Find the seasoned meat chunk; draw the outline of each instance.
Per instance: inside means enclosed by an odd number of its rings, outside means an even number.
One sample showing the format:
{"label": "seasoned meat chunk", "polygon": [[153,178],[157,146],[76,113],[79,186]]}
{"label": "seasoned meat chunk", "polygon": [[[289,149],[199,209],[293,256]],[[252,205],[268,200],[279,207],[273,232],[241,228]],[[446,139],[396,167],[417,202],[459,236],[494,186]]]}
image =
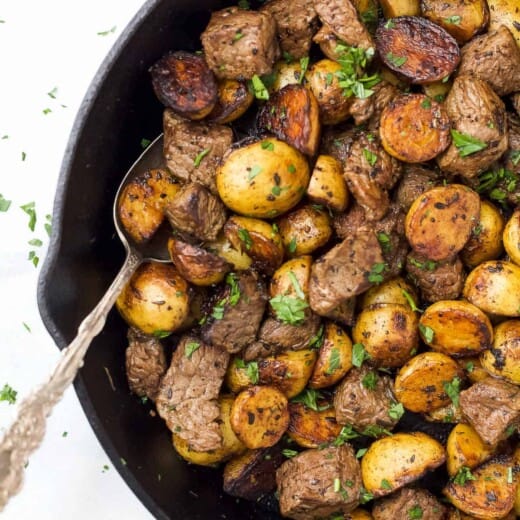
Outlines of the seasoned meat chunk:
{"label": "seasoned meat chunk", "polygon": [[454,140],[448,148],[436,158],[438,164],[442,171],[469,179],[473,178],[493,164],[508,148],[508,134],[504,103],[487,83],[469,75],[459,75],[455,80],[445,102],[445,107],[454,129],[465,136],[465,139],[476,140],[481,143],[482,149],[478,151],[467,150]]}
{"label": "seasoned meat chunk", "polygon": [[517,427],[520,422],[520,388],[508,382],[490,377],[488,377],[460,393],[460,406],[463,414],[485,443],[494,446],[501,440],[507,437],[507,429],[511,426]]}
{"label": "seasoned meat chunk", "polygon": [[182,187],[166,208],[166,215],[173,228],[190,235],[202,241],[211,240],[215,240],[219,232],[224,226],[226,219],[226,208],[220,199],[199,183],[191,183]]}
{"label": "seasoned meat chunk", "polygon": [[434,262],[416,253],[410,253],[407,257],[406,266],[406,270],[420,290],[422,298],[431,303],[441,300],[457,299],[460,295],[462,291],[464,282],[464,276],[463,265],[459,258],[455,257],[454,259],[440,262]]}
{"label": "seasoned meat chunk", "polygon": [[374,44],[371,36],[367,29],[360,19],[354,5],[348,0],[314,0],[314,6],[323,24],[328,26],[333,33],[341,40],[349,45],[364,48],[362,49],[374,48]]}
{"label": "seasoned meat chunk", "polygon": [[335,125],[335,126],[326,127],[322,136],[320,154],[331,155],[343,164],[347,158],[352,145],[355,139],[359,135],[359,130],[351,126],[347,126],[343,125],[339,126]]}
{"label": "seasoned meat chunk", "polygon": [[373,112],[369,120],[368,129],[375,132],[379,130],[381,115],[384,109],[401,91],[395,86],[385,81],[382,81],[373,87],[374,93],[369,99],[373,100]]}
{"label": "seasoned meat chunk", "polygon": [[310,305],[313,311],[320,315],[326,315],[350,298],[363,292],[369,288],[371,284],[368,280],[368,276],[374,264],[383,263],[383,256],[381,248],[375,235],[371,230],[361,229],[353,235],[334,247],[316,261],[312,267],[309,289]]}
{"label": "seasoned meat chunk", "polygon": [[356,297],[353,297],[344,301],[331,311],[324,316],[343,325],[352,326],[355,320],[356,302]]}
{"label": "seasoned meat chunk", "polygon": [[408,211],[415,200],[426,191],[437,185],[439,178],[438,174],[434,171],[419,165],[406,165],[403,176],[397,188],[396,197],[397,202],[404,211]]}
{"label": "seasoned meat chunk", "polygon": [[340,39],[327,24],[323,24],[322,26],[312,39],[317,44],[318,44],[321,50],[326,57],[332,60],[337,60],[340,56],[340,49],[336,50],[341,41]]}
{"label": "seasoned meat chunk", "polygon": [[346,444],[340,447],[329,447],[321,450],[317,449],[308,449],[293,458],[286,460],[278,470],[276,475],[280,506],[282,516],[297,520],[314,520],[320,518],[326,518],[334,514],[348,513],[358,506],[361,487],[361,475],[359,463],[355,457],[353,449],[350,445]]}
{"label": "seasoned meat chunk", "polygon": [[276,22],[280,46],[282,51],[289,54],[294,60],[308,55],[312,41],[312,37],[317,28],[317,15],[312,0],[295,0],[288,2],[285,0],[270,0],[261,7],[260,11],[266,11],[270,13]]}
{"label": "seasoned meat chunk", "polygon": [[393,392],[393,383],[391,378],[373,369],[363,366],[359,368],[352,368],[336,389],[334,404],[337,422],[343,425],[350,424],[361,433],[366,427],[376,425],[391,430],[398,421],[391,418],[388,413],[391,407],[396,401]]}
{"label": "seasoned meat chunk", "polygon": [[256,360],[260,358],[265,358],[275,354],[280,350],[277,346],[270,344],[266,344],[260,341],[254,341],[245,347],[241,354],[243,360],[247,362]]}
{"label": "seasoned meat chunk", "polygon": [[157,338],[144,335],[135,329],[129,328],[127,336],[129,344],[126,350],[126,373],[129,386],[131,391],[139,396],[154,400],[157,394],[162,377],[166,371],[166,360],[163,347],[161,343]]}
{"label": "seasoned meat chunk", "polygon": [[501,25],[498,30],[490,32],[474,38],[461,49],[461,61],[459,67],[458,74],[471,74],[488,83],[500,97],[504,95],[520,90],[520,49],[508,28]]}
{"label": "seasoned meat chunk", "polygon": [[219,448],[222,444],[222,437],[220,425],[217,421],[219,417],[219,408],[217,400],[229,360],[229,354],[224,350],[216,346],[209,345],[193,335],[185,335],[180,341],[173,355],[170,366],[161,383],[156,401],[157,410],[159,414],[165,421],[170,430],[189,443],[190,448],[196,451],[206,451]]}
{"label": "seasoned meat chunk", "polygon": [[192,122],[179,117],[172,110],[166,109],[163,117],[164,139],[164,155],[167,166],[174,176],[188,182],[197,182],[208,188],[211,192],[216,194],[215,171],[223,156],[233,142],[233,132],[228,126],[213,124],[207,124],[203,122]]}
{"label": "seasoned meat chunk", "polygon": [[219,294],[208,322],[202,329],[202,333],[204,340],[214,345],[220,346],[232,353],[237,353],[245,347],[256,340],[257,333],[265,310],[267,299],[267,294],[265,285],[254,271],[247,271],[234,275],[232,284],[226,284]]}
{"label": "seasoned meat chunk", "polygon": [[403,488],[391,494],[389,497],[376,501],[372,511],[373,520],[395,520],[399,518],[420,518],[423,520],[441,520],[446,517],[447,509],[436,497],[429,492],[422,489]]}
{"label": "seasoned meat chunk", "polygon": [[227,79],[249,80],[255,75],[262,75],[270,73],[280,53],[276,35],[276,22],[272,15],[266,10],[261,11],[245,10],[235,7],[232,7],[213,12],[208,25],[202,34],[201,39],[207,63],[217,77]]}

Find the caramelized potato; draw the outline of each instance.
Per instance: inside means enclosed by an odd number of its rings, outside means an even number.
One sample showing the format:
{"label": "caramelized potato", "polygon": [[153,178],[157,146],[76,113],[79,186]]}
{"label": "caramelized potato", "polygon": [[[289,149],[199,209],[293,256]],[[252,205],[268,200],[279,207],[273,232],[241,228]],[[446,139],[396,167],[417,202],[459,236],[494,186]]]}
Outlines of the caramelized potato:
{"label": "caramelized potato", "polygon": [[503,378],[515,384],[520,385],[520,320],[507,320],[496,326],[494,333],[494,338],[492,347],[481,354],[480,359],[482,366],[489,374]]}
{"label": "caramelized potato", "polygon": [[180,189],[180,185],[167,170],[159,169],[152,169],[135,178],[125,186],[118,200],[117,205],[118,216],[121,223],[127,232],[137,243],[141,243],[151,238],[164,220],[166,207]]}
{"label": "caramelized potato", "polygon": [[504,228],[504,220],[499,210],[493,204],[486,200],[481,200],[479,221],[476,224],[468,241],[461,252],[461,260],[468,266],[472,268],[485,261],[492,260],[499,258],[503,251],[502,236]]}
{"label": "caramelized potato", "polygon": [[250,268],[253,261],[247,254],[240,249],[236,249],[229,240],[225,236],[223,232],[215,241],[207,242],[206,247],[209,251],[213,252],[230,264],[231,264],[234,270],[246,270]]}
{"label": "caramelized potato", "polygon": [[311,256],[306,255],[300,257],[294,258],[285,262],[272,276],[269,287],[269,293],[271,298],[278,296],[285,296],[298,297],[308,302],[309,287],[311,272],[311,268],[313,260]]}
{"label": "caramelized potato", "polygon": [[343,175],[343,168],[341,162],[332,156],[326,155],[319,155],[316,161],[307,190],[307,196],[311,202],[318,204],[322,204],[334,211],[339,212],[343,212],[347,208],[349,201],[349,193]]}
{"label": "caramelized potato", "polygon": [[516,265],[520,265],[520,209],[516,209],[506,224],[503,233],[503,244],[506,251],[510,258]]}
{"label": "caramelized potato", "polygon": [[234,215],[228,219],[224,227],[224,233],[235,249],[239,249],[253,259],[253,266],[263,272],[270,274],[281,265],[283,261],[284,251],[281,238],[276,227],[262,220],[258,219]]}
{"label": "caramelized potato", "polygon": [[145,333],[151,335],[166,332],[173,332],[183,325],[189,313],[189,305],[188,284],[173,265],[156,262],[149,262],[143,264],[139,267],[121,292],[116,302],[116,307],[127,323]]}
{"label": "caramelized potato", "polygon": [[262,386],[253,386],[241,392],[236,398],[232,406],[230,422],[234,432],[241,441],[250,449],[264,448],[272,446],[278,442],[287,429],[289,422],[288,401],[284,394],[274,387]]}
{"label": "caramelized potato", "polygon": [[299,84],[284,87],[272,95],[259,112],[258,123],[259,128],[267,131],[273,134],[278,138],[286,142],[304,154],[310,156],[314,156],[318,149],[321,131],[318,102],[310,90]]}
{"label": "caramelized potato", "polygon": [[479,357],[470,357],[466,358],[462,358],[457,360],[459,367],[464,370],[467,377],[471,383],[476,383],[490,377],[487,371],[483,368]]}
{"label": "caramelized potato", "polygon": [[411,305],[407,297],[410,297],[414,305],[418,305],[418,298],[415,288],[402,277],[396,277],[384,282],[379,285],[375,285],[363,294],[360,304],[360,308],[363,309],[375,304],[398,304],[407,306]]}
{"label": "caramelized potato", "polygon": [[318,410],[314,410],[298,402],[289,403],[289,408],[290,420],[287,432],[289,438],[304,448],[317,448],[321,445],[328,444],[334,441],[339,436],[342,426],[336,422],[334,406],[325,400],[318,400],[317,405]]}
{"label": "caramelized potato", "polygon": [[150,68],[154,92],[161,103],[170,108],[180,115],[189,119],[196,120],[201,119],[208,115],[214,108],[218,98],[217,83],[203,56],[183,51],[176,51],[165,55]]}
{"label": "caramelized potato", "polygon": [[373,518],[369,512],[363,509],[359,508],[358,508],[353,511],[349,513],[345,516],[345,520],[373,520]]}
{"label": "caramelized potato", "polygon": [[447,77],[455,70],[460,60],[460,51],[456,40],[451,36],[444,29],[424,18],[413,16],[405,16],[380,23],[376,33],[376,46],[380,56],[386,66],[415,84],[431,83]]}
{"label": "caramelized potato", "polygon": [[517,0],[487,0],[490,12],[489,31],[499,30],[500,26],[504,26],[508,28],[515,38],[520,47],[520,32],[518,28],[520,25],[520,11]]}
{"label": "caramelized potato", "polygon": [[[489,318],[477,307],[467,301],[459,300],[441,300],[428,307],[424,312],[419,321],[419,325],[423,341],[429,345],[432,349],[450,356],[459,357],[470,355],[475,355],[486,349],[490,348],[493,338],[493,329]],[[430,334],[426,334],[422,331],[429,330]]]}
{"label": "caramelized potato", "polygon": [[422,90],[429,98],[433,99],[439,103],[442,103],[445,99],[450,90],[452,85],[452,80],[444,80],[422,85]]}
{"label": "caramelized potato", "polygon": [[439,422],[444,424],[449,423],[458,423],[464,420],[460,407],[456,407],[453,403],[447,405],[436,409],[423,415],[425,419],[430,422]]}
{"label": "caramelized potato", "polygon": [[332,229],[328,213],[321,208],[317,208],[311,205],[305,205],[288,213],[277,221],[284,247],[290,256],[297,256],[310,254],[320,247],[325,245],[329,240],[332,234]]}
{"label": "caramelized potato", "polygon": [[472,473],[474,480],[466,480],[463,485],[452,480],[448,483],[443,492],[453,505],[465,513],[482,519],[501,519],[513,508],[517,487],[516,471],[510,472],[514,463],[511,456],[502,455],[487,462],[475,469]]}
{"label": "caramelized potato", "polygon": [[462,371],[454,360],[443,354],[436,352],[425,352],[414,357],[400,369],[395,380],[395,394],[398,400],[410,411],[426,413],[450,404],[450,399],[445,390],[444,385],[450,382],[456,377],[461,377]]}
{"label": "caramelized potato", "polygon": [[302,72],[301,63],[299,60],[288,63],[284,60],[276,62],[273,73],[276,78],[268,90],[272,93],[280,90],[288,85],[301,84],[305,81],[301,77]]}
{"label": "caramelized potato", "polygon": [[436,468],[445,462],[446,456],[443,446],[433,438],[421,432],[397,433],[392,436],[376,440],[370,446],[361,461],[361,469],[363,482],[365,489],[376,497],[384,496],[401,487],[420,478],[429,471]]}
{"label": "caramelized potato", "polygon": [[457,40],[460,45],[468,41],[477,34],[484,31],[489,21],[489,12],[486,0],[451,0],[449,3],[444,0],[421,0],[422,15],[442,27]]}
{"label": "caramelized potato", "polygon": [[375,304],[362,310],[353,328],[352,333],[354,342],[363,344],[372,364],[379,367],[399,367],[409,360],[418,346],[418,318],[408,305],[394,304]]}
{"label": "caramelized potato", "polygon": [[394,18],[400,16],[420,16],[421,14],[420,4],[419,0],[380,0],[380,4],[382,8],[385,18]]}
{"label": "caramelized potato", "polygon": [[489,261],[481,264],[471,271],[466,279],[463,291],[463,296],[469,301],[486,313],[502,316],[512,317],[516,317],[520,316],[520,267],[510,262],[502,261]]}
{"label": "caramelized potato", "polygon": [[314,366],[313,372],[309,382],[309,387],[316,389],[328,387],[333,385],[342,379],[345,375],[352,367],[352,343],[346,332],[340,327],[334,323],[328,322],[324,325],[322,343],[319,349],[318,358]]}
{"label": "caramelized potato", "polygon": [[296,205],[305,193],[310,177],[309,165],[302,154],[284,142],[273,138],[256,142],[231,151],[216,172],[216,183],[218,192],[225,205],[235,212],[247,216],[262,218],[272,218],[284,213]]}
{"label": "caramelized potato", "polygon": [[215,123],[224,124],[234,121],[242,116],[252,104],[254,99],[254,95],[250,91],[246,83],[244,82],[232,79],[225,79],[218,82],[218,95],[216,104],[207,119]]}
{"label": "caramelized potato", "polygon": [[171,237],[168,241],[168,250],[173,263],[183,278],[189,282],[199,286],[207,286],[219,283],[230,270],[231,266],[224,260],[218,256],[200,247],[192,245]]}
{"label": "caramelized potato", "polygon": [[493,450],[485,444],[473,428],[467,424],[457,424],[453,429],[448,437],[446,446],[447,454],[447,468],[449,476],[455,476],[460,469],[464,466],[471,469],[476,467],[492,456]]}
{"label": "caramelized potato", "polygon": [[478,194],[466,186],[455,184],[435,187],[424,193],[414,201],[407,214],[405,222],[405,230],[406,236],[411,246],[416,252],[425,256],[431,260],[440,261],[452,258],[462,249],[468,240],[474,227],[478,221],[480,210],[480,198]]}
{"label": "caramelized potato", "polygon": [[450,132],[451,125],[448,117],[441,105],[435,101],[422,94],[403,94],[392,99],[382,112],[380,124],[380,134],[383,147],[391,155],[402,161],[409,163],[416,163],[425,162],[434,158],[448,146],[451,141]]}

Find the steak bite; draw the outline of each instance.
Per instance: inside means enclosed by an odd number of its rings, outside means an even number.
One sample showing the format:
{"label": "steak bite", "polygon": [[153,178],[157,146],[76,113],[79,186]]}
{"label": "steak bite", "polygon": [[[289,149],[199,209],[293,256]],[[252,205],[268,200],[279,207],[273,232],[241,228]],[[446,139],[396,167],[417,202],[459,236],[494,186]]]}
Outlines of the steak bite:
{"label": "steak bite", "polygon": [[185,335],[181,339],[173,355],[170,366],[161,383],[156,401],[157,410],[159,414],[166,422],[169,429],[189,444],[190,448],[196,451],[207,451],[217,449],[222,446],[222,437],[221,428],[218,420],[220,413],[217,400],[229,360],[229,354],[224,350],[216,346],[209,345],[193,335]]}
{"label": "steak bite", "polygon": [[422,489],[402,488],[389,496],[375,502],[372,512],[373,520],[395,520],[401,518],[420,518],[423,520],[440,520],[446,518],[447,509],[436,497],[429,492]]}
{"label": "steak bite", "polygon": [[276,24],[275,20],[268,10],[259,11],[245,10],[235,7],[232,7],[213,12],[208,25],[202,34],[201,39],[207,63],[217,77],[225,79],[250,79],[255,75],[261,76],[272,72],[274,62],[278,59],[280,52],[276,36]]}
{"label": "steak bite", "polygon": [[297,520],[314,520],[318,518],[327,518],[331,515],[336,514],[348,513],[356,508],[359,503],[359,497],[361,489],[361,474],[359,462],[355,457],[353,448],[346,444],[340,447],[329,447],[321,450],[317,449],[309,449],[290,459],[285,461],[277,471],[276,475],[280,506],[282,516]]}
{"label": "steak bite", "polygon": [[439,180],[439,176],[437,172],[416,164],[405,165],[405,171],[396,191],[396,201],[401,208],[407,212],[415,200],[421,195],[438,184]]}
{"label": "steak bite", "polygon": [[509,427],[517,427],[520,423],[520,388],[508,382],[490,377],[488,377],[460,393],[460,406],[463,414],[484,442],[491,446],[495,446],[500,441],[508,436],[507,431]]}

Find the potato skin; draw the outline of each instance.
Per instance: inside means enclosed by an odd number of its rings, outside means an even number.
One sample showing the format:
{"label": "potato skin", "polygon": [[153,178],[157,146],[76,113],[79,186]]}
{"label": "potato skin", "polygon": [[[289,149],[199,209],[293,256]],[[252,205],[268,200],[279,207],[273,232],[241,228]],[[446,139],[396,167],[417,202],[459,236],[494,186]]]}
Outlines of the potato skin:
{"label": "potato skin", "polygon": [[310,277],[313,260],[308,254],[288,260],[282,264],[272,276],[269,287],[269,292],[270,298],[286,295],[293,297],[299,297],[295,288],[294,279],[304,295],[304,300],[308,301]]}
{"label": "potato skin", "polygon": [[424,327],[428,327],[434,331],[433,340],[428,342],[423,334],[423,339],[432,349],[453,357],[459,357],[478,354],[484,350],[490,348],[493,338],[493,330],[490,320],[479,308],[468,302],[460,300],[441,300],[428,307],[421,316],[419,323]]}
{"label": "potato skin", "polygon": [[288,85],[299,84],[303,84],[305,80],[301,80],[302,67],[299,60],[288,63],[283,60],[276,62],[274,69],[275,80],[269,89],[270,93],[278,91]]}
{"label": "potato skin", "polygon": [[349,193],[343,175],[343,170],[341,162],[335,158],[329,155],[319,155],[316,161],[307,190],[307,196],[312,203],[317,204],[322,204],[336,212],[343,212],[347,208],[349,201]]}
{"label": "potato skin", "polygon": [[520,11],[516,0],[487,0],[490,12],[489,31],[499,30],[500,26],[506,26],[511,32],[515,38],[518,45],[520,46],[520,31],[517,30],[520,23]]}
{"label": "potato skin", "polygon": [[[302,154],[284,142],[271,137],[270,139],[253,143],[231,151],[216,172],[216,183],[218,192],[225,205],[233,211],[241,215],[262,218],[272,218],[284,213],[296,205],[305,193],[310,177],[309,165]],[[271,143],[273,148],[267,147],[265,143]]]}
{"label": "potato skin", "polygon": [[442,105],[422,94],[403,94],[392,99],[382,112],[380,124],[380,134],[382,145],[389,154],[402,161],[409,163],[416,163],[425,162],[432,159],[448,147],[451,141],[450,132],[451,125],[448,117]]}
{"label": "potato skin", "polygon": [[172,265],[156,262],[148,262],[140,266],[123,289],[116,302],[116,307],[127,323],[145,333],[151,335],[158,332],[173,332],[182,326],[189,313],[189,305],[188,284],[180,275],[176,268]]}
{"label": "potato skin", "polygon": [[405,223],[405,230],[406,236],[412,248],[418,253],[434,261],[448,260],[461,251],[468,240],[480,214],[480,198],[477,193],[464,185],[456,184],[435,187],[424,193],[414,201],[406,216]]}
{"label": "potato skin", "polygon": [[405,295],[406,292],[417,306],[418,302],[418,298],[415,288],[402,277],[395,277],[380,284],[372,287],[362,295],[360,306],[361,310],[367,308],[375,304],[397,304],[409,306],[409,302]]}
{"label": "potato skin", "polygon": [[[421,432],[397,433],[390,437],[385,437],[377,440],[371,444],[361,461],[361,470],[364,488],[376,497],[384,496],[401,487],[420,478],[427,472],[443,464],[446,458],[445,450],[441,444],[431,437]],[[389,486],[381,486],[384,480],[388,482]]]}
{"label": "potato skin", "polygon": [[516,265],[520,265],[520,209],[517,208],[513,213],[507,222],[503,231],[503,244],[506,251],[510,258]]}
{"label": "potato skin", "polygon": [[229,123],[239,118],[244,114],[254,101],[254,96],[250,91],[245,82],[232,79],[226,79],[218,81],[218,95],[216,103],[213,109],[207,118],[210,121],[221,124]]}
{"label": "potato skin", "polygon": [[207,249],[214,253],[232,265],[233,269],[238,270],[246,270],[250,268],[253,262],[251,258],[244,252],[235,248],[231,242],[225,237],[224,233],[221,233],[215,241],[207,242],[206,245]]}
{"label": "potato skin", "polygon": [[421,12],[419,0],[378,0],[382,8],[385,19],[394,18],[400,16],[420,16]]}

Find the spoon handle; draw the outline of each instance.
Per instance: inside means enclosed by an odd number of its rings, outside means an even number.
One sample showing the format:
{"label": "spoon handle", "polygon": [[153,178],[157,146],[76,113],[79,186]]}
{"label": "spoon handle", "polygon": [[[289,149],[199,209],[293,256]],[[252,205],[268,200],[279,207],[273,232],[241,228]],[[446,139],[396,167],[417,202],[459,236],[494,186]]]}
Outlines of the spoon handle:
{"label": "spoon handle", "polygon": [[101,300],[80,325],[75,339],[63,350],[61,358],[49,379],[43,384],[28,395],[20,404],[17,417],[0,442],[0,511],[4,508],[10,497],[18,493],[22,486],[24,469],[31,453],[39,447],[45,434],[46,420],[67,389],[74,379],[82,365],[85,354],[93,338],[101,332],[109,312],[123,288],[142,261],[141,255],[130,251],[121,269]]}

